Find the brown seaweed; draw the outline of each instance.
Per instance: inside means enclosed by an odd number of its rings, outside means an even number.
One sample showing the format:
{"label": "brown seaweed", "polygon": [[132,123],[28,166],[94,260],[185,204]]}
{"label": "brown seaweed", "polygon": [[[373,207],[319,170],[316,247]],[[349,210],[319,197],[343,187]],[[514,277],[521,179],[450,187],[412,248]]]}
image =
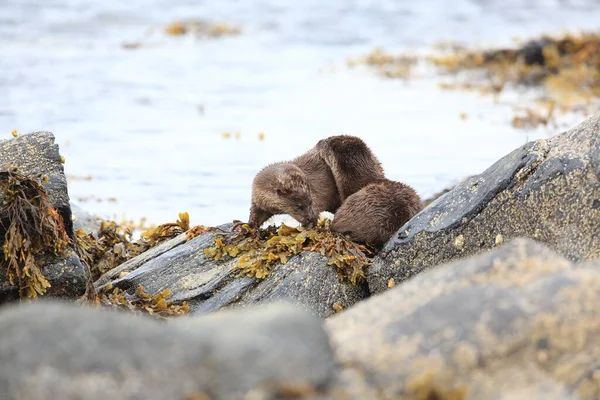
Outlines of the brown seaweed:
{"label": "brown seaweed", "polygon": [[180,304],[173,302],[169,302],[165,299],[172,293],[169,288],[163,290],[155,295],[147,294],[143,286],[139,285],[134,294],[129,294],[118,288],[107,287],[104,292],[97,296],[96,303],[103,307],[116,308],[136,313],[147,314],[162,319],[170,317],[183,315],[189,311],[189,307],[186,301]]}
{"label": "brown seaweed", "polygon": [[216,233],[214,246],[203,250],[206,256],[215,260],[221,260],[229,258],[237,258],[238,262],[234,269],[240,270],[240,276],[247,276],[262,279],[268,276],[272,266],[277,263],[286,264],[288,259],[304,251],[317,252],[328,257],[328,265],[334,265],[337,269],[340,280],[356,284],[365,278],[364,270],[370,263],[368,256],[372,252],[365,247],[352,242],[343,236],[329,231],[329,220],[324,218],[319,220],[316,229],[306,229],[302,227],[291,227],[283,224],[279,227],[271,226],[264,230],[253,229],[248,224],[242,224],[240,232],[224,233]]}
{"label": "brown seaweed", "polygon": [[50,284],[43,274],[37,260],[42,254],[49,253],[57,255],[63,255],[70,242],[69,238],[66,232],[63,219],[50,202],[42,184],[48,182],[48,177],[39,175],[34,177],[25,176],[16,169],[5,171],[0,171],[0,189],[2,193],[1,218],[2,227],[5,232],[2,250],[4,255],[0,263],[1,267],[5,269],[8,281],[11,285],[17,285],[20,297],[34,297],[45,294]]}

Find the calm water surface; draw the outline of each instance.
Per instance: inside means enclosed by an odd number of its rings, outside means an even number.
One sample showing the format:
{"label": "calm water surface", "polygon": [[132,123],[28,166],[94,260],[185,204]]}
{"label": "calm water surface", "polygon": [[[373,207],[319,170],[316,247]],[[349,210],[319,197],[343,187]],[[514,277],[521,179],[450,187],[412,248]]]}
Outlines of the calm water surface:
{"label": "calm water surface", "polygon": [[[438,90],[439,78],[425,75],[410,82],[382,80],[366,69],[347,70],[346,59],[362,55],[377,46],[400,51],[424,51],[443,39],[484,46],[510,44],[514,36],[527,37],[546,32],[598,28],[599,9],[596,1],[402,1],[266,1],[106,0],[0,0],[0,132],[46,130],[54,133],[66,159],[66,174],[75,177],[91,176],[91,180],[74,180],[69,185],[70,197],[88,210],[103,217],[138,219],[143,216],[156,223],[174,220],[179,211],[189,211],[193,224],[215,224],[247,218],[252,178],[267,163],[295,157],[326,136],[343,133],[361,136],[379,156],[390,179],[405,181],[425,197],[466,176],[483,170],[504,154],[531,139],[550,136],[558,130],[523,131],[511,129],[512,107],[523,94],[505,93],[497,104],[490,98]],[[216,40],[164,36],[161,28],[176,19],[204,19],[242,25],[243,36]],[[142,42],[138,50],[123,49],[122,43]],[[565,127],[579,122],[583,117],[566,116]],[[224,138],[222,132],[232,132],[231,138]]]}

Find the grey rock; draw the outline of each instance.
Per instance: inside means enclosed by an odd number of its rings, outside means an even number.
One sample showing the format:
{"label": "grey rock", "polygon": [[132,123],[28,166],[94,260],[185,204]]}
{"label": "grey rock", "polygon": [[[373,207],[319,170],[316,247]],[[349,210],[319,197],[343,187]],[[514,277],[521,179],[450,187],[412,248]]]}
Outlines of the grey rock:
{"label": "grey rock", "polygon": [[596,234],[600,221],[600,183],[597,176],[600,171],[600,115],[596,115],[570,130],[550,139],[531,142],[505,156],[479,175],[471,177],[437,199],[400,229],[375,259],[368,272],[369,289],[373,294],[386,291],[391,278],[398,284],[428,268],[492,248],[513,237],[529,237],[544,243],[557,252],[574,261],[597,259],[600,255],[600,236]]}
{"label": "grey rock", "polygon": [[[0,141],[0,168],[17,167],[25,176],[33,176],[39,174],[45,175],[50,179],[44,186],[50,201],[62,217],[65,225],[65,229],[70,238],[73,239],[73,225],[66,178],[58,146],[54,141],[54,135],[49,132],[35,132],[12,139]],[[40,255],[36,260],[44,275],[52,285],[45,294],[50,297],[67,298],[77,298],[85,293],[86,285],[90,275],[88,269],[81,262],[77,254],[70,247],[63,257],[57,257],[50,254]],[[18,288],[8,283],[6,277],[6,270],[0,269],[0,303],[18,299]],[[4,241],[5,232],[0,223],[0,242]],[[4,256],[0,248],[0,257]],[[0,205],[2,200],[2,194],[0,194]]]}
{"label": "grey rock", "polygon": [[[139,285],[143,285],[147,293],[155,294],[167,288],[172,291],[169,301],[187,301],[192,314],[204,314],[227,308],[237,308],[259,303],[277,300],[287,300],[303,306],[321,317],[325,318],[335,313],[333,306],[337,302],[344,309],[368,296],[366,285],[355,285],[348,283],[340,283],[335,267],[327,265],[327,258],[316,253],[305,252],[289,259],[285,265],[279,264],[273,266],[269,275],[263,280],[249,277],[238,277],[239,271],[234,269],[238,259],[223,261],[216,261],[205,258],[203,250],[214,245],[214,236],[211,231],[185,242],[182,237],[176,238],[151,254],[143,254],[127,262],[122,270],[107,273],[99,278],[95,285],[99,291],[108,284],[133,293]],[[119,273],[133,271],[119,279]],[[219,226],[220,229],[229,229],[231,224]]]}
{"label": "grey rock", "polygon": [[70,205],[72,213],[73,227],[74,232],[81,229],[85,232],[92,235],[97,238],[99,236],[101,223],[97,218],[87,212],[76,204],[71,201]]}
{"label": "grey rock", "polygon": [[262,399],[274,398],[290,390],[318,391],[326,388],[334,373],[334,360],[328,338],[318,318],[289,304],[270,304],[251,310],[225,312],[205,317],[183,317],[164,323],[145,317],[136,317],[120,312],[84,308],[73,305],[38,300],[33,304],[5,307],[0,310],[0,358],[6,368],[0,368],[0,391],[3,399],[84,399],[88,400],[103,399],[242,399],[248,393],[260,394]]}
{"label": "grey rock", "polygon": [[334,397],[385,399],[395,398],[526,399],[534,398],[555,399],[596,399],[600,397],[600,384],[593,378],[597,374],[600,346],[600,261],[575,267],[567,260],[543,245],[530,239],[515,239],[492,251],[453,262],[425,272],[326,321],[326,325],[341,369],[331,390]]}
{"label": "grey rock", "polygon": [[73,226],[66,179],[58,145],[52,133],[43,131],[26,134],[12,139],[0,141],[0,168],[5,168],[9,165],[17,167],[26,175],[32,175],[42,174],[48,176],[49,182],[44,187],[52,204],[63,218],[66,230],[69,236],[73,239]]}

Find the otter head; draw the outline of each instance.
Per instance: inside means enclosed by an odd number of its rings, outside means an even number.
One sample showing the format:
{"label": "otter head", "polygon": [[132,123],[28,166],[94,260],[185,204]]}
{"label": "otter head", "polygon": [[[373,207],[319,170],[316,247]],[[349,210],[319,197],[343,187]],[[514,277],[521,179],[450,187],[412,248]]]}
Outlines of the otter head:
{"label": "otter head", "polygon": [[365,242],[365,228],[370,223],[364,214],[357,214],[353,212],[352,207],[349,207],[347,203],[344,203],[336,212],[330,226],[331,231],[343,234],[345,236],[353,242]]}
{"label": "otter head", "polygon": [[373,210],[373,206],[368,200],[364,189],[347,198],[342,205],[336,212],[330,226],[331,231],[340,233],[352,241],[358,243],[364,243],[377,248],[381,244],[379,238],[381,229],[380,224],[386,221],[380,221],[381,218],[377,210]]}
{"label": "otter head", "polygon": [[291,165],[278,175],[276,187],[276,193],[279,199],[282,209],[282,211],[290,215],[307,228],[311,228],[315,226],[317,222],[319,213],[315,211],[310,187],[306,176],[302,170],[295,165]]}

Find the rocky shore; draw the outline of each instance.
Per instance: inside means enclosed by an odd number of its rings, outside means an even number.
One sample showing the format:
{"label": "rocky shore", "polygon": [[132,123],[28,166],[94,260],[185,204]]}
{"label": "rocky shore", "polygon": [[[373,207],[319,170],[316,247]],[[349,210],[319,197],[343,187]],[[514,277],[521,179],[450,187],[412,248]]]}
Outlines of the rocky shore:
{"label": "rocky shore", "polygon": [[[289,399],[600,399],[597,362],[600,351],[600,251],[600,115],[596,115],[569,130],[547,140],[533,141],[511,152],[478,175],[473,175],[439,196],[400,229],[378,253],[365,255],[368,264],[361,279],[345,280],[339,266],[352,260],[342,242],[332,252],[303,247],[286,254],[273,253],[266,276],[240,275],[239,262],[246,252],[218,244],[231,233],[231,222],[217,227],[189,227],[185,217],[147,233],[139,243],[123,239],[123,233],[70,204],[60,153],[50,132],[37,132],[0,142],[0,165],[5,173],[0,194],[0,238],[4,245],[0,271],[0,361],[0,392],[5,399]],[[66,246],[56,246],[52,235],[13,221],[15,203],[42,196],[51,206],[48,212],[38,206],[43,221],[62,221]],[[270,237],[284,242],[309,233],[288,231]],[[38,249],[13,238],[18,237],[46,244]]]}

